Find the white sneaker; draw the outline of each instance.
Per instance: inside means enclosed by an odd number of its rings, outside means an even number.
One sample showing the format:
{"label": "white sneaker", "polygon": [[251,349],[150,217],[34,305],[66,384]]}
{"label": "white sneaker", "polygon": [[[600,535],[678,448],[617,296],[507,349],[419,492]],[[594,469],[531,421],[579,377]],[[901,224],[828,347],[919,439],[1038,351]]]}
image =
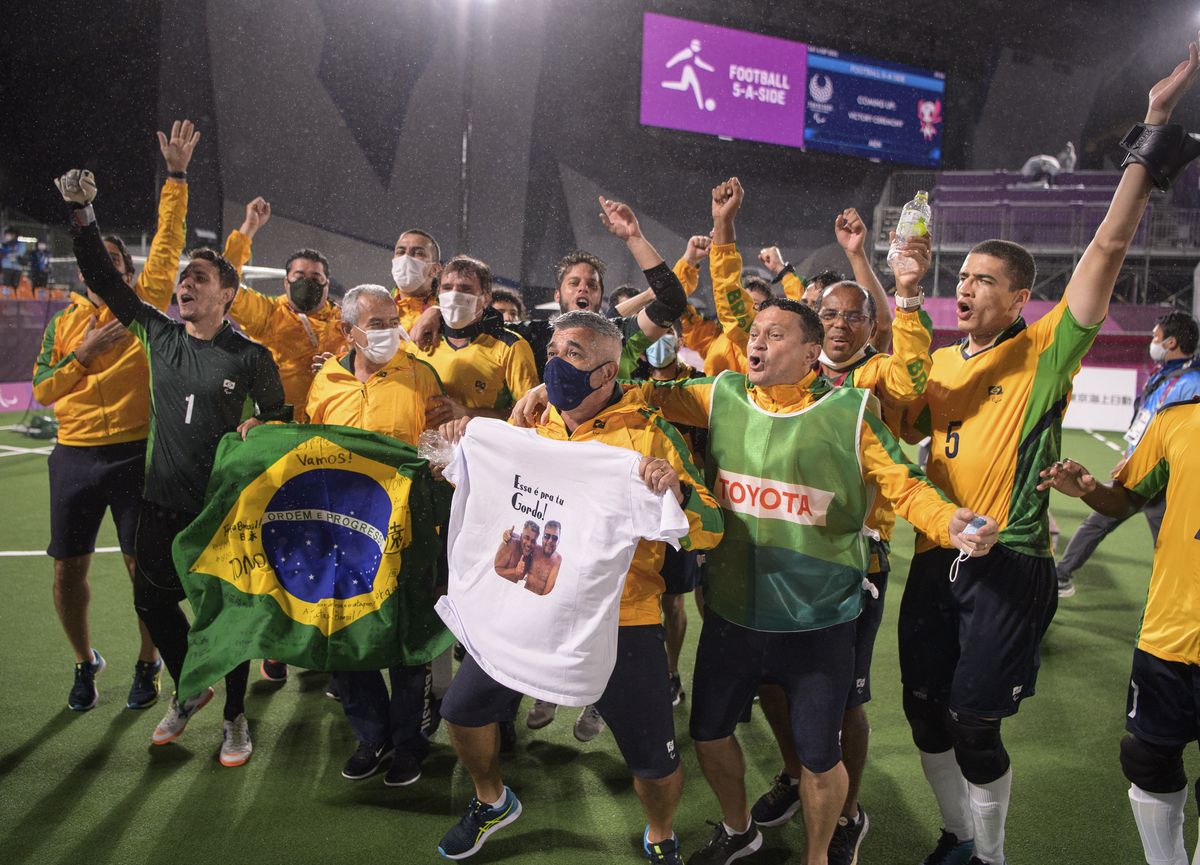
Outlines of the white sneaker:
{"label": "white sneaker", "polygon": [[575,723],[573,732],[576,739],[582,742],[589,742],[605,730],[606,725],[600,714],[594,705],[588,705],[581,713]]}
{"label": "white sneaker", "polygon": [[555,718],[557,705],[547,701],[540,700],[536,700],[527,714],[526,721],[527,727],[534,730],[543,728],[550,724]]}
{"label": "white sneaker", "polygon": [[234,767],[243,765],[250,759],[253,748],[246,717],[243,712],[232,721],[224,720],[222,724],[223,741],[220,753],[220,764],[227,767]]}
{"label": "white sneaker", "polygon": [[184,730],[191,717],[208,703],[214,696],[213,688],[209,687],[198,696],[188,701],[181,707],[177,700],[177,696],[173,696],[166,714],[156,727],[152,736],[152,745],[164,745],[176,739]]}

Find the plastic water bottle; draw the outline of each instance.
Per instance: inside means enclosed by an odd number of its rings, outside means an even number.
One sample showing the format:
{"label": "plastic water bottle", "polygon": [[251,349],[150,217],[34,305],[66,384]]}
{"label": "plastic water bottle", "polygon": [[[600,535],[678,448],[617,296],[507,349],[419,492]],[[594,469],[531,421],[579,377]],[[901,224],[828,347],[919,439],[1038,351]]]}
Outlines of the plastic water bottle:
{"label": "plastic water bottle", "polygon": [[443,469],[449,464],[453,455],[453,447],[439,430],[424,430],[420,435],[418,441],[418,456],[428,461],[431,467]]}
{"label": "plastic water bottle", "polygon": [[888,266],[896,268],[898,259],[905,259],[902,250],[903,244],[910,238],[928,235],[932,222],[932,215],[927,191],[919,190],[913,199],[904,206],[895,229],[895,238],[892,243],[887,258]]}

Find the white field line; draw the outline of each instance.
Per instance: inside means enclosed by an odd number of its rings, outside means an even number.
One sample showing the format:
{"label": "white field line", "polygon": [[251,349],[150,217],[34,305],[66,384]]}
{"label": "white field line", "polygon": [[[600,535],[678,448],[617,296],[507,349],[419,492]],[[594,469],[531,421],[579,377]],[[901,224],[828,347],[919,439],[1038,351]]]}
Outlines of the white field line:
{"label": "white field line", "polygon": [[[44,557],[47,555],[45,550],[26,550],[22,551],[0,551],[0,557]],[[112,553],[120,551],[119,547],[97,547],[94,553]]]}
{"label": "white field line", "polygon": [[1104,444],[1111,449],[1119,453],[1124,453],[1124,448],[1116,444],[1107,437],[1090,429],[1085,429],[1084,431],[1098,441]]}

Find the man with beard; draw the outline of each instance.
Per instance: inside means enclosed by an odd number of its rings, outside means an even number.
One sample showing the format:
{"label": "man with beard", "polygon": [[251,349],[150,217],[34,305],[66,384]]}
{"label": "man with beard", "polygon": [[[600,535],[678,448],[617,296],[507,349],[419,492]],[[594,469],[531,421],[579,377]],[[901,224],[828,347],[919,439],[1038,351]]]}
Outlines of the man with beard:
{"label": "man with beard", "polygon": [[501,544],[495,558],[495,569],[499,575],[512,582],[518,582],[523,579],[529,570],[540,529],[537,523],[531,520],[526,522],[520,535],[514,535],[514,527],[503,533]]}

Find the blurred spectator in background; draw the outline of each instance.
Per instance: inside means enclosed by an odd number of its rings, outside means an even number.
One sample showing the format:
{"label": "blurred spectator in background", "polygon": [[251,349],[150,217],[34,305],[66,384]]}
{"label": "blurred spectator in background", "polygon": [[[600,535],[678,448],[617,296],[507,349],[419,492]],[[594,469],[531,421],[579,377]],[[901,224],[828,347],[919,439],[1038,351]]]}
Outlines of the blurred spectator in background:
{"label": "blurred spectator in background", "polygon": [[48,285],[51,262],[51,258],[46,241],[38,240],[34,248],[25,253],[24,259],[33,288],[45,287]]}
{"label": "blurred spectator in background", "polygon": [[10,227],[5,229],[3,243],[0,247],[0,281],[4,285],[14,288],[18,286],[23,271],[22,260],[26,250],[25,244],[18,239],[18,233],[16,229]]}

